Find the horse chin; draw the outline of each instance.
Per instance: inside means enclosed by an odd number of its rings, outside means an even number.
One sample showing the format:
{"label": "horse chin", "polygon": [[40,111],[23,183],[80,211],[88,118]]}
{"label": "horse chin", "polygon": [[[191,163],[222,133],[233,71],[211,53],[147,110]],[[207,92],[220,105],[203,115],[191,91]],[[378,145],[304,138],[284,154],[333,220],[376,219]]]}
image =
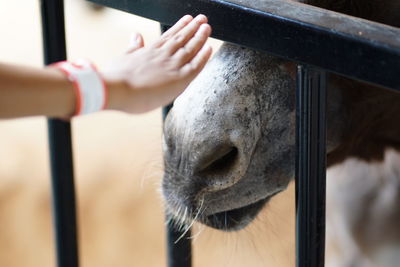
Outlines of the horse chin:
{"label": "horse chin", "polygon": [[[273,197],[277,194],[285,190],[286,187],[282,187],[278,188],[263,198],[259,198],[253,202],[248,202],[243,206],[232,207],[232,205],[213,207],[209,205],[201,203],[189,197],[190,193],[183,194],[186,197],[182,197],[182,191],[179,193],[173,190],[168,190],[164,183],[163,188],[164,197],[167,200],[166,205],[167,217],[178,230],[188,230],[192,226],[194,222],[198,222],[215,229],[227,232],[239,231],[249,225],[257,216],[270,200]],[[202,209],[207,205],[209,209]],[[231,204],[231,200],[226,203]],[[199,199],[200,197],[195,198]]]}
{"label": "horse chin", "polygon": [[271,196],[246,206],[239,208],[225,211],[198,218],[200,222],[212,228],[228,232],[240,230],[244,228],[253,221],[258,214],[268,201],[270,200]]}
{"label": "horse chin", "polygon": [[239,208],[228,210],[205,216],[199,217],[198,221],[212,228],[228,232],[237,231],[243,229],[253,221],[264,207],[268,203],[271,198],[283,190],[279,190],[278,192],[274,193],[263,199],[257,201],[249,205],[244,206]]}

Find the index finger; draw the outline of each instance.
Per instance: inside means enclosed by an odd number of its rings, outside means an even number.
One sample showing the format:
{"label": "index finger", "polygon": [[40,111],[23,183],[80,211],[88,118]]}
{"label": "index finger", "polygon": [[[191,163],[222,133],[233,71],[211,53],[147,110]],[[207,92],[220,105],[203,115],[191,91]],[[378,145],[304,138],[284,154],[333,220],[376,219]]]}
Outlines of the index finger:
{"label": "index finger", "polygon": [[160,39],[154,43],[153,42],[153,47],[157,47],[156,48],[160,47],[170,38],[182,29],[190,22],[194,19],[193,18],[191,15],[185,15],[168,30],[164,33],[162,35]]}

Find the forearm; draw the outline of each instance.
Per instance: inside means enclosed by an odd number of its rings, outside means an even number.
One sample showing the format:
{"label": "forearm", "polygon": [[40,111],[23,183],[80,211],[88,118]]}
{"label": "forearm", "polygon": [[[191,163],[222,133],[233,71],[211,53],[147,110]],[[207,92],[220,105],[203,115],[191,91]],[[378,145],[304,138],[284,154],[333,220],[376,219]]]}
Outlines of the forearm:
{"label": "forearm", "polygon": [[4,64],[0,64],[0,118],[13,118],[27,116],[33,116],[42,115],[42,116],[66,118],[72,115],[75,109],[75,97],[73,89],[73,85],[66,77],[63,73],[56,69],[48,68],[38,68],[26,67]]}
{"label": "forearm", "polygon": [[[120,57],[120,61],[105,72],[96,73],[95,68],[90,64],[78,65],[66,62],[59,63],[53,68],[35,68],[0,64],[0,118],[12,118],[28,116],[43,116],[61,118],[69,118],[74,115],[88,114],[105,108],[133,113],[139,113],[146,112],[165,104],[169,103],[182,92],[204,67],[211,55],[211,47],[204,45],[211,33],[211,28],[207,23],[207,18],[203,15],[199,15],[194,19],[190,15],[185,16],[166,32],[158,40],[145,49],[142,36],[138,35],[127,53]],[[67,76],[74,81],[70,81]]]}

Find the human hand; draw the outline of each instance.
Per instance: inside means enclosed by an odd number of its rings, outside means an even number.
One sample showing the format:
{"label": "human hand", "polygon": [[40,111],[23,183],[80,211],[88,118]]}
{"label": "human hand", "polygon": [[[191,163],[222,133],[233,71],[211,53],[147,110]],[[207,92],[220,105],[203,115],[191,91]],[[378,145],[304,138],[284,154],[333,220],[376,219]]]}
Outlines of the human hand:
{"label": "human hand", "polygon": [[139,113],[146,112],[169,103],[179,95],[199,73],[204,67],[211,55],[212,51],[211,47],[206,42],[211,33],[211,27],[207,23],[207,19],[204,15],[200,15],[193,19],[191,16],[187,15],[180,19],[177,23],[161,36],[161,38],[148,47],[144,47],[143,39],[141,35],[137,35],[132,45],[127,54],[121,57],[108,71],[101,72],[109,89],[109,100],[108,109],[114,109],[134,113]]}

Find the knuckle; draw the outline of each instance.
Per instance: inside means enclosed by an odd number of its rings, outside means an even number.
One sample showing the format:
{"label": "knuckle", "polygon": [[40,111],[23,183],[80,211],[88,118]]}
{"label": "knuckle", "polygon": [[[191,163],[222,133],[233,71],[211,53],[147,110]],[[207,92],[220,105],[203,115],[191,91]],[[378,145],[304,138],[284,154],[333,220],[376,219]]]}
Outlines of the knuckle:
{"label": "knuckle", "polygon": [[161,47],[160,50],[160,56],[164,57],[168,57],[170,53],[171,48],[168,46],[165,45]]}
{"label": "knuckle", "polygon": [[188,64],[188,73],[191,73],[196,72],[197,68],[196,64],[195,64],[192,62]]}
{"label": "knuckle", "polygon": [[184,38],[184,36],[183,36],[179,34],[179,35],[174,36],[173,40],[175,43],[179,43],[183,42]]}
{"label": "knuckle", "polygon": [[180,70],[179,74],[180,78],[186,78],[187,75],[188,77],[189,73],[189,72],[187,68],[184,68]]}
{"label": "knuckle", "polygon": [[185,57],[189,55],[190,54],[190,50],[187,49],[189,48],[183,47],[179,49],[178,52],[179,57]]}
{"label": "knuckle", "polygon": [[169,40],[171,36],[167,34],[163,35],[160,39],[161,42],[165,42]]}

